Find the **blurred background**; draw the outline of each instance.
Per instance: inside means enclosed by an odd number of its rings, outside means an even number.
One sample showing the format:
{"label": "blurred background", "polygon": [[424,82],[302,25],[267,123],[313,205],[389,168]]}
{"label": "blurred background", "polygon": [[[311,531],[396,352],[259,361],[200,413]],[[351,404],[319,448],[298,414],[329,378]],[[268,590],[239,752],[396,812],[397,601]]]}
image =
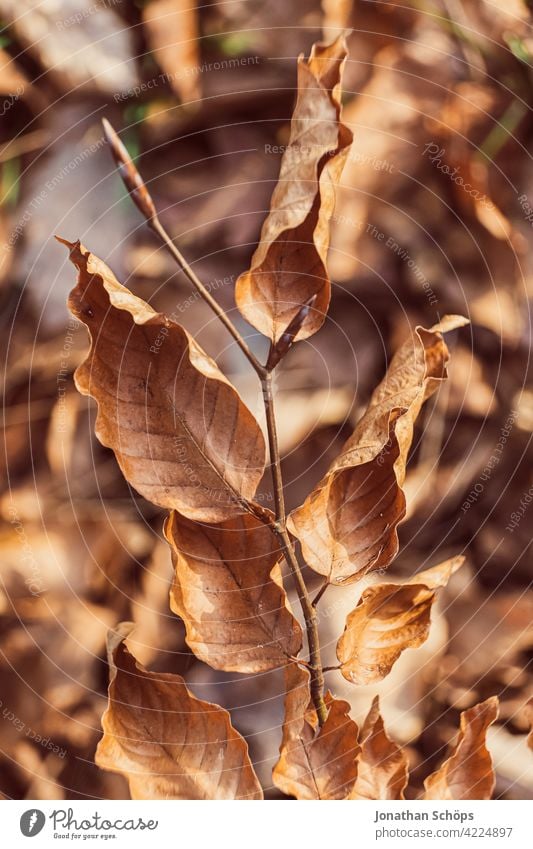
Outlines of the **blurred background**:
{"label": "blurred background", "polygon": [[[503,4],[470,0],[322,0],[242,0],[196,4],[191,0],[0,0],[0,336],[4,406],[0,515],[0,792],[5,799],[126,798],[124,779],[99,770],[92,764],[106,698],[105,635],[121,619],[137,622],[132,649],[149,668],[182,673],[196,694],[230,708],[235,726],[245,735],[269,797],[282,713],[280,674],[244,676],[215,673],[197,661],[184,644],[182,623],[167,608],[171,561],[162,537],[163,513],[128,488],[112,455],[93,436],[94,403],[76,392],[71,376],[87,350],[86,331],[68,316],[65,301],[76,276],[54,234],[80,241],[110,265],[123,284],[188,327],[238,387],[253,412],[261,419],[261,396],[253,374],[225,331],[190,289],[126,196],[103,140],[100,119],[105,115],[116,127],[144,176],[165,224],[196,271],[262,357],[266,343],[237,315],[233,294],[235,279],[249,264],[275,184],[295,98],[296,58],[318,40],[349,28],[343,119],[356,134],[333,216],[330,260],[333,294],[330,316],[320,333],[294,347],[276,378],[277,410],[289,506],[300,504],[349,436],[396,347],[417,323],[428,327],[449,312],[467,315],[472,324],[450,335],[450,380],[425,408],[417,429],[407,475],[408,516],[400,528],[401,552],[388,574],[403,578],[462,552],[468,561],[442,593],[425,646],[406,652],[380,687],[353,688],[335,672],[327,674],[330,690],[352,702],[354,719],[361,721],[378,691],[389,730],[407,748],[413,771],[412,798],[453,739],[460,711],[493,693],[501,696],[501,719],[488,735],[497,770],[497,796],[533,799],[533,758],[526,748],[526,701],[532,696],[533,620],[531,529],[533,521],[531,335],[533,191],[532,142],[533,33],[530,1],[510,0]],[[329,589],[322,602],[321,627],[327,660],[362,588]]]}

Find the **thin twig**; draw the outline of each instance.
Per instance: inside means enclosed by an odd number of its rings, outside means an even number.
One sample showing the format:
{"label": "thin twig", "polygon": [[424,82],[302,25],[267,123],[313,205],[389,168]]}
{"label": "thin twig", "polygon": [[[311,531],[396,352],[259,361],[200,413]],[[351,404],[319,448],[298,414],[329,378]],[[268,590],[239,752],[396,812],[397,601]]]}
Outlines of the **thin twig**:
{"label": "thin twig", "polygon": [[286,524],[286,516],[280,456],[273,401],[271,370],[291,346],[300,326],[314,303],[314,297],[307,302],[287,330],[277,357],[271,352],[268,368],[259,362],[237,329],[191,268],[159,220],[153,201],[139,173],[127,151],[109,122],[104,119],[104,130],[120,174],[132,199],[153,230],[163,242],[179,266],[194,287],[227,329],[243,352],[261,380],[265,409],[270,455],[270,469],[273,483],[275,504],[275,517],[259,505],[252,502],[249,506],[257,517],[268,525],[276,536],[297,584],[300,603],[304,616],[309,648],[310,689],[319,724],[323,726],[328,714],[324,698],[324,679],[321,661],[317,614],[310,597]]}
{"label": "thin twig", "polygon": [[270,468],[273,482],[276,519],[274,529],[282,548],[286,560],[296,581],[300,602],[304,616],[309,647],[311,678],[310,684],[311,694],[320,725],[325,722],[328,712],[323,696],[324,682],[321,660],[317,613],[311,601],[303,575],[291,540],[286,525],[286,514],[279,448],[272,391],[271,374],[269,373],[262,379],[263,395],[267,424],[270,454]]}
{"label": "thin twig", "polygon": [[217,316],[230,333],[249,361],[260,378],[267,374],[266,369],[257,359],[238,330],[228,317],[224,311],[199,279],[176,246],[156,215],[147,220],[149,225],[162,241],[196,290]]}
{"label": "thin twig", "polygon": [[238,330],[192,269],[172,240],[170,236],[159,220],[155,206],[144,181],[125,147],[109,122],[104,118],[102,122],[106,138],[110,146],[113,157],[118,167],[119,173],[134,203],[146,219],[148,224],[161,240],[195,289],[214,312],[232,336],[260,378],[264,377],[267,373],[266,369],[254,355]]}

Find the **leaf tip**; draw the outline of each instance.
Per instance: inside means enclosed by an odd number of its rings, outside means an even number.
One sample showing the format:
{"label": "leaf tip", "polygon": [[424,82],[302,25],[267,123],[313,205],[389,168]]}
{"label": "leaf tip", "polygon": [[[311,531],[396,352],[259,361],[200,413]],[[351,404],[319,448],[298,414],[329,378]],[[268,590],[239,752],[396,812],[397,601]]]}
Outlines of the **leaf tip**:
{"label": "leaf tip", "polygon": [[108,661],[110,666],[114,665],[114,657],[116,650],[124,640],[128,637],[135,627],[135,623],[128,621],[118,623],[114,628],[109,629],[107,636],[107,649]]}

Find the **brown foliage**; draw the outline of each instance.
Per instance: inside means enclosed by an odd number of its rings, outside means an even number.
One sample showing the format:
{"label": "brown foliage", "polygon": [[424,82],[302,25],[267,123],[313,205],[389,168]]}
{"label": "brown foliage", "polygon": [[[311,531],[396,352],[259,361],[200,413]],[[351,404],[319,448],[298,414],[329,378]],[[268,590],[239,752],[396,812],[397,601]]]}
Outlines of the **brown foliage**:
{"label": "brown foliage", "polygon": [[440,768],[425,780],[425,800],[465,800],[490,799],[494,790],[495,780],[491,757],[486,747],[486,730],[496,720],[498,713],[498,698],[492,697],[461,713],[459,736],[449,757]]}
{"label": "brown foliage", "polygon": [[438,588],[444,586],[453,572],[464,562],[464,558],[456,557],[415,576],[406,584],[377,584],[364,591],[355,609],[347,618],[345,630],[337,645],[337,656],[341,663],[341,672],[345,678],[355,684],[362,685],[376,682],[388,675],[393,665],[405,649],[419,647],[426,639],[429,632],[431,608]]}
{"label": "brown foliage", "polygon": [[280,552],[274,536],[268,527],[249,515],[240,516],[215,525],[202,525],[192,522],[173,511],[166,522],[165,534],[172,548],[175,572],[171,595],[171,607],[184,621],[187,632],[187,642],[196,655],[215,669],[243,672],[259,672],[285,665],[290,658],[299,653],[302,643],[300,627],[290,611],[287,598],[283,588],[279,564]]}
{"label": "brown foliage", "polygon": [[134,488],[152,502],[166,508],[178,509],[191,518],[214,522],[241,514],[250,507],[245,502],[252,499],[264,469],[264,440],[258,424],[216,365],[182,327],[160,314],[120,284],[104,263],[78,243],[67,243],[71,260],[79,270],[78,282],[69,299],[70,310],[90,329],[91,349],[88,357],[76,372],[76,384],[80,392],[94,396],[100,406],[95,430],[99,440],[114,451],[124,476]]}
{"label": "brown foliage", "polygon": [[298,60],[298,98],[292,118],[290,139],[283,156],[279,178],[272,197],[270,212],[263,224],[259,245],[252,258],[250,270],[239,277],[236,286],[236,301],[241,312],[252,325],[276,342],[284,332],[291,320],[312,296],[317,296],[296,337],[302,339],[314,334],[323,324],[329,303],[331,287],[326,267],[326,258],[329,245],[329,224],[335,206],[335,187],[340,178],[353,136],[340,121],[340,80],[347,54],[344,37],[339,36],[331,45],[315,44],[308,60],[300,56]]}
{"label": "brown foliage", "polygon": [[274,784],[283,792],[298,799],[345,799],[354,783],[357,772],[356,758],[359,751],[357,725],[348,715],[350,706],[346,701],[335,699],[328,692],[326,699],[329,713],[325,723],[320,727],[310,697],[308,671],[293,664],[286,671],[286,699],[282,741],[279,760],[273,771]]}
{"label": "brown foliage", "polygon": [[110,670],[109,704],[102,720],[104,735],[97,747],[96,761],[102,768],[123,773],[128,778],[132,799],[261,799],[262,791],[251,764],[246,743],[231,725],[229,714],[218,706],[198,699],[189,692],[180,675],[149,672],[138,664],[123,642],[131,629],[130,623],[123,623],[108,637],[108,655]]}
{"label": "brown foliage", "polygon": [[403,792],[408,782],[409,775],[407,757],[400,747],[389,738],[385,730],[379,707],[379,697],[376,696],[362,728],[360,738],[361,750],[357,763],[357,778],[349,799],[396,800],[404,798]]}
{"label": "brown foliage", "polygon": [[402,490],[408,452],[412,440],[414,424],[424,401],[433,394],[446,375],[448,351],[441,334],[465,324],[466,320],[457,316],[449,316],[430,329],[417,328],[414,337],[407,339],[394,356],[384,379],[374,392],[366,413],[325,476],[302,505],[293,512],[289,521],[291,529],[300,541],[307,564],[334,584],[356,581],[371,570],[388,566],[398,551],[397,527],[405,512],[405,498]]}

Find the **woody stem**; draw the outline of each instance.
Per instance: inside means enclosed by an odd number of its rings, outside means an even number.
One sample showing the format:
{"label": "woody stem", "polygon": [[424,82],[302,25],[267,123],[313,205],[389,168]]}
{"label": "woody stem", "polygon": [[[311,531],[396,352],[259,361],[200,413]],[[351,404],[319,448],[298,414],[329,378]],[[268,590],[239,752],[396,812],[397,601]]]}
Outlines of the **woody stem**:
{"label": "woody stem", "polygon": [[273,483],[276,520],[272,528],[279,541],[288,565],[296,582],[301,606],[304,617],[308,641],[311,679],[310,684],[311,695],[320,726],[324,724],[328,714],[323,694],[324,688],[324,680],[321,660],[317,612],[311,601],[303,575],[286,524],[286,514],[280,456],[272,390],[272,376],[269,372],[262,380],[263,396],[265,408],[270,455],[270,467]]}

